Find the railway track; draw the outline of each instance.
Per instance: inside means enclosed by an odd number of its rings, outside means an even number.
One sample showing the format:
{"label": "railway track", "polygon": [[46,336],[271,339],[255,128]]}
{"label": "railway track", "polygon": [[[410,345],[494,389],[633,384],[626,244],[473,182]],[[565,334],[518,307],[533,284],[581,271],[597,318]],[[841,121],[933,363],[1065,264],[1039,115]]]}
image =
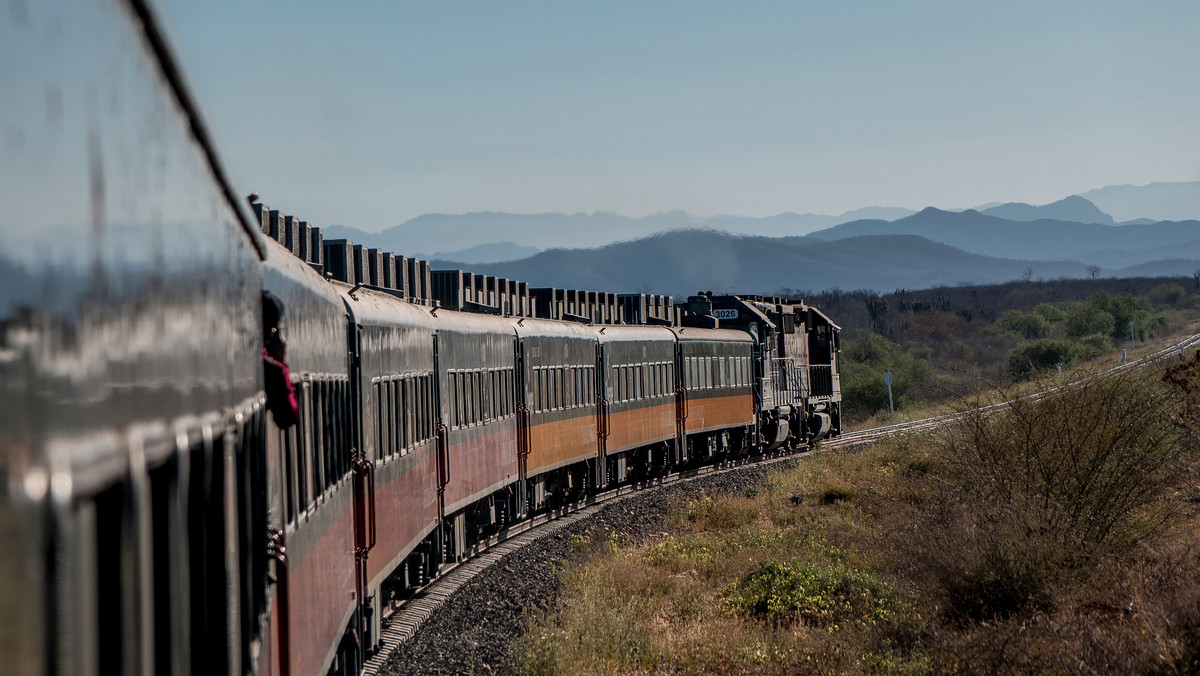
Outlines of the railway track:
{"label": "railway track", "polygon": [[[425,622],[455,593],[479,573],[509,554],[594,514],[603,508],[631,496],[698,479],[741,470],[750,466],[763,467],[805,457],[824,450],[855,448],[897,434],[932,430],[955,422],[967,413],[956,412],[887,426],[846,433],[834,439],[822,442],[817,450],[804,446],[791,451],[773,452],[732,463],[703,467],[623,486],[591,496],[587,499],[535,517],[515,525],[477,545],[467,560],[443,566],[441,573],[416,595],[401,603],[385,606],[385,628],[381,637],[381,647],[365,664],[364,673],[373,676],[379,673],[397,647],[412,638]],[[1200,345],[1200,334],[1196,334],[1145,357],[1109,369],[1092,377],[1101,377],[1144,367],[1183,355],[1186,349]],[[1080,380],[1029,395],[1029,399],[1036,400],[1073,386]],[[985,412],[998,411],[1009,402],[1000,402],[977,409]]]}

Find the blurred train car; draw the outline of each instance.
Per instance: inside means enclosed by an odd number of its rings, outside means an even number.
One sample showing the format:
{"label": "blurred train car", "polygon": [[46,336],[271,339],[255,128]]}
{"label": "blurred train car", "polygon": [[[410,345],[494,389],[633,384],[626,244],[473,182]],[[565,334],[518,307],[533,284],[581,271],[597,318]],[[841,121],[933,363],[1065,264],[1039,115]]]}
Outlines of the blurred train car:
{"label": "blurred train car", "polygon": [[0,24],[0,60],[21,66],[5,81],[0,123],[7,139],[0,167],[0,489],[0,640],[5,674],[239,672],[258,629],[241,614],[256,603],[238,545],[254,537],[250,507],[240,488],[260,478],[250,448],[261,443],[261,339],[258,315],[263,240],[241,199],[232,191],[149,10],[142,3],[67,1],[15,5]]}

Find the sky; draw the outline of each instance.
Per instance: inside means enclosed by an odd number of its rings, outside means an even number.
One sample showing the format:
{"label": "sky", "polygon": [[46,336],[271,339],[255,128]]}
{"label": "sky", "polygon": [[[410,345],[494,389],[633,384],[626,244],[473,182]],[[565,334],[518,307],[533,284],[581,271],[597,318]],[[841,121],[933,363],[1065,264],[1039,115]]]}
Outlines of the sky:
{"label": "sky", "polygon": [[671,210],[761,217],[789,211],[834,214],[866,206],[962,208],[1009,200],[1041,204],[1106,185],[1200,180],[1200,2],[1050,1],[963,2],[959,0],[674,2],[606,0],[602,2],[321,2],[258,0],[161,0],[166,27],[233,178],[272,206],[317,224],[339,224],[376,232],[424,213],[610,211],[636,217]]}

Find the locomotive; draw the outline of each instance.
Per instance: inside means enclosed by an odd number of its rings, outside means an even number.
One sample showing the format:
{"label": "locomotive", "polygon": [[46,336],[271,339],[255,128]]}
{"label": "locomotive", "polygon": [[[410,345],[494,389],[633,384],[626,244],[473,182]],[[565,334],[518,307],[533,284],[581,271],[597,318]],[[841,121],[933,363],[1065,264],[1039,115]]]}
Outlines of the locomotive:
{"label": "locomotive", "polygon": [[[202,673],[297,674],[355,673],[378,641],[384,609],[471,553],[480,542],[532,514],[563,508],[604,489],[696,466],[794,447],[841,431],[837,326],[818,310],[793,300],[702,293],[687,299],[671,319],[541,311],[532,303],[451,309],[436,302],[426,272],[407,289],[372,261],[337,259],[338,245],[246,203],[228,178],[151,8],[142,0],[111,3],[31,3],[17,20],[0,24],[0,48],[10,54],[57,54],[57,58],[28,60],[14,100],[0,108],[7,149],[0,173],[0,478],[0,645],[8,674]],[[277,424],[264,389],[263,342],[270,328],[285,341],[297,419]],[[277,321],[264,319],[264,297],[284,309]]]}

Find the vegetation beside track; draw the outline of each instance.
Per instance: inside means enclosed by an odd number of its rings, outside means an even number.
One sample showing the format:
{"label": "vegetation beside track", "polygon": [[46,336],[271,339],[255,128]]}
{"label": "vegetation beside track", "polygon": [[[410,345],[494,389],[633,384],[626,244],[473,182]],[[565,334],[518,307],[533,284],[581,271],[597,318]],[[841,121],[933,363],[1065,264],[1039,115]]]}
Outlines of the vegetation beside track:
{"label": "vegetation beside track", "polygon": [[[1130,360],[1142,355],[1147,343],[1196,332],[1200,311],[1200,272],[1193,278],[1157,278],[1027,281],[996,285],[946,287],[918,291],[900,290],[883,295],[865,291],[801,294],[843,326],[840,362],[846,421],[853,426],[889,410],[883,371],[893,372],[893,399],[898,412],[954,402],[960,392],[977,389],[981,381],[1005,388],[1041,375],[1061,364],[1064,370],[1097,359],[1119,362],[1122,348],[1130,349]],[[1131,322],[1137,348],[1131,345]]]}
{"label": "vegetation beside track", "polygon": [[1020,400],[989,417],[970,414],[952,430],[888,439],[857,452],[832,451],[816,455],[743,494],[704,497],[675,506],[672,530],[637,547],[611,535],[577,539],[575,559],[562,568],[563,595],[557,607],[533,617],[514,649],[515,667],[526,673],[829,673],[1120,672],[1189,673],[1200,669],[1200,463],[1200,361],[1191,361],[1091,380],[1039,400]]}

